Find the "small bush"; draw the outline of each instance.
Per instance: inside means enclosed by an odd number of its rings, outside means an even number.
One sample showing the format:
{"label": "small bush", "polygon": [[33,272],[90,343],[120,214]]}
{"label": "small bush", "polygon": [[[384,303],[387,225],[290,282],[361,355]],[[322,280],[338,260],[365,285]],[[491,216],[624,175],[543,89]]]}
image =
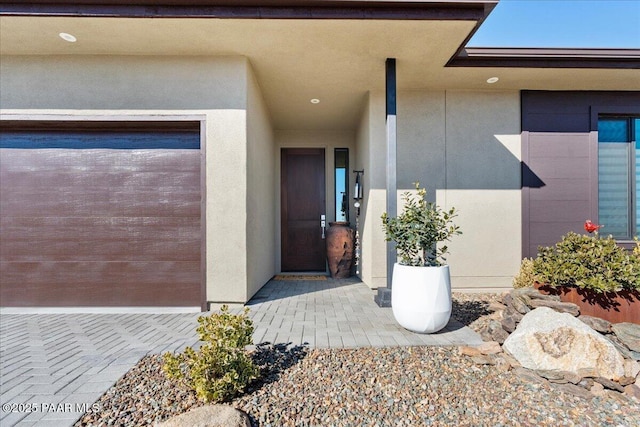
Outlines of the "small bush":
{"label": "small bush", "polygon": [[535,281],[536,281],[535,277],[534,268],[534,263],[533,259],[529,258],[524,258],[521,263],[520,269],[518,275],[515,276],[513,280],[513,288],[533,287]]}
{"label": "small bush", "polygon": [[534,261],[534,273],[539,280],[553,287],[560,286],[571,286],[588,289],[600,292],[640,289],[640,256],[630,252],[618,246],[612,237],[603,238],[581,235],[571,232],[566,235],[553,247],[540,247],[538,256]]}
{"label": "small bush", "polygon": [[244,389],[250,381],[257,378],[259,370],[245,351],[245,346],[252,344],[252,336],[254,329],[252,321],[248,317],[248,308],[240,315],[230,314],[226,305],[221,308],[221,312],[199,317],[197,330],[200,340],[204,342],[198,351],[194,350],[188,346],[183,353],[175,355],[168,353],[164,354],[164,362],[163,369],[170,378],[181,380],[196,392],[198,398],[206,402],[219,402],[226,401],[232,398]]}

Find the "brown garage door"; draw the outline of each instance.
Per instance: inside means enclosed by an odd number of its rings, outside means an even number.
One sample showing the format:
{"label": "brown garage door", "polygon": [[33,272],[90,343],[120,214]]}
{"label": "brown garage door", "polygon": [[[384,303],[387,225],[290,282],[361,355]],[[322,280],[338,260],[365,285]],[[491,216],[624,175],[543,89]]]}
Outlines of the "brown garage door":
{"label": "brown garage door", "polygon": [[201,223],[200,148],[198,132],[169,130],[157,131],[26,131],[4,130],[0,135],[0,304],[6,306],[201,306]]}

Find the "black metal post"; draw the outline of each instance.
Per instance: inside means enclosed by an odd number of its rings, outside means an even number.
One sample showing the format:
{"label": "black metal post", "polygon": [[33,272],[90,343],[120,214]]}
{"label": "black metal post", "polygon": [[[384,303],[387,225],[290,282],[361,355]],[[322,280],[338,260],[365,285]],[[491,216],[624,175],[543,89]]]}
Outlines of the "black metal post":
{"label": "black metal post", "polygon": [[[396,125],[396,99],[397,95],[396,86],[396,62],[395,58],[387,58],[385,78],[386,88],[386,131],[387,153],[386,178],[386,211],[389,217],[395,217],[397,214],[397,206],[396,149],[397,132]],[[384,288],[378,288],[378,292],[374,299],[377,304],[381,307],[391,307],[392,277],[393,267],[396,261],[397,255],[394,242],[387,242],[387,286]]]}

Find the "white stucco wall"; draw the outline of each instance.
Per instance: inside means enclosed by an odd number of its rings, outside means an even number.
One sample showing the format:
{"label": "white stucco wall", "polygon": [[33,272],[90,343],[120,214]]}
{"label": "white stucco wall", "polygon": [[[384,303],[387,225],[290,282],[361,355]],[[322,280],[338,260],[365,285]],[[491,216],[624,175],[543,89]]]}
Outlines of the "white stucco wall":
{"label": "white stucco wall", "polygon": [[[206,270],[207,300],[222,302],[245,302],[247,294],[247,195],[247,86],[249,81],[246,58],[240,57],[62,56],[3,56],[0,62],[0,104],[4,114],[18,115],[22,118],[55,116],[73,119],[118,117],[122,119],[133,119],[137,116],[154,116],[161,120],[196,115],[205,117],[206,189]],[[264,123],[255,124],[254,129],[265,128]],[[255,104],[255,90],[250,101]]]}
{"label": "white stucco wall", "polygon": [[[427,188],[429,200],[435,201],[443,208],[456,207],[460,214],[456,220],[464,234],[455,238],[449,245],[450,251],[447,261],[451,267],[453,288],[458,290],[497,289],[510,287],[512,278],[519,268],[521,257],[520,122],[519,92],[405,91],[398,93],[397,140],[397,166],[398,198],[417,181]],[[371,171],[363,236],[362,279],[373,288],[386,285],[386,264],[385,245],[379,216],[386,210],[385,192],[386,156],[383,93],[371,93],[358,132],[358,152],[367,151],[370,156],[365,162]]]}
{"label": "white stucco wall", "polygon": [[274,151],[274,134],[271,124],[268,111],[259,86],[252,69],[249,64],[247,76],[247,220],[246,228],[247,238],[247,293],[245,300],[250,299],[275,273],[276,268],[275,257],[275,238],[276,234],[275,225],[275,183],[276,171]]}

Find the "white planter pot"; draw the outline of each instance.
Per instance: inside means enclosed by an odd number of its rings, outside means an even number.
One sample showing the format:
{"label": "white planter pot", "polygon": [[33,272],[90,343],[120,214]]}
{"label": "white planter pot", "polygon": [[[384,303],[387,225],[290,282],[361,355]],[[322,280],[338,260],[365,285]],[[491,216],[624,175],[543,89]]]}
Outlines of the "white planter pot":
{"label": "white planter pot", "polygon": [[433,267],[426,267],[406,266],[395,263],[392,278],[392,291],[391,296],[393,313],[398,323],[406,329],[419,333],[435,333],[446,326],[450,318],[452,308],[449,266]]}

